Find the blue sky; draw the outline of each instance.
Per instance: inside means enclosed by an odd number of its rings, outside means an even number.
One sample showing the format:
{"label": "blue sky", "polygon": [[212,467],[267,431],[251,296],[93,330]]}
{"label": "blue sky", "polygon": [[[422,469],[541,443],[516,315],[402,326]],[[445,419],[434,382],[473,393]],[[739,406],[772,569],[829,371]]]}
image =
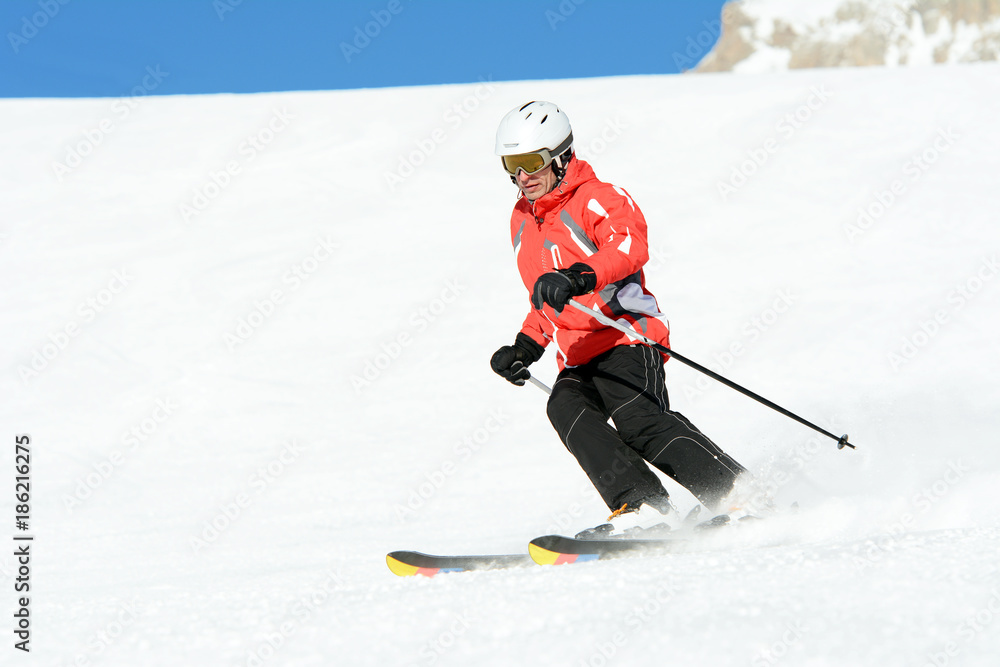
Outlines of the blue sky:
{"label": "blue sky", "polygon": [[64,97],[123,96],[142,85],[152,94],[176,94],[334,89],[473,82],[485,78],[508,80],[672,73],[691,66],[708,51],[717,36],[723,0],[465,0],[3,0],[0,4],[0,24],[4,37],[0,52],[0,97]]}

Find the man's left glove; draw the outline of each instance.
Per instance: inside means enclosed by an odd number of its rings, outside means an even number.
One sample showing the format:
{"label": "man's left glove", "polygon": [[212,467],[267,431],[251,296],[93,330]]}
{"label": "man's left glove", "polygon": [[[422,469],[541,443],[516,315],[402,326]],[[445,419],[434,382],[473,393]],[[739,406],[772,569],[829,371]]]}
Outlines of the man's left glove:
{"label": "man's left glove", "polygon": [[596,274],[590,266],[582,263],[576,263],[569,268],[545,273],[538,278],[534,286],[531,298],[531,303],[535,309],[541,309],[544,303],[549,304],[560,314],[571,298],[585,294],[594,290],[596,286]]}

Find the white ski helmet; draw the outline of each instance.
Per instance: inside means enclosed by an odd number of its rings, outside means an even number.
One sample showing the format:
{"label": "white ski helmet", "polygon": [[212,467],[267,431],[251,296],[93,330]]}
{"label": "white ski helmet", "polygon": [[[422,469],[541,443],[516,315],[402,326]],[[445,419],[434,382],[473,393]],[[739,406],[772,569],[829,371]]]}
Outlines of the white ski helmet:
{"label": "white ski helmet", "polygon": [[[531,174],[555,161],[557,174],[561,178],[572,152],[573,140],[572,130],[568,117],[553,103],[542,101],[531,101],[508,112],[501,121],[497,130],[495,154],[502,157],[503,167],[513,178],[520,168]],[[507,156],[532,155],[537,155],[541,160],[526,164],[513,160],[507,161]]]}

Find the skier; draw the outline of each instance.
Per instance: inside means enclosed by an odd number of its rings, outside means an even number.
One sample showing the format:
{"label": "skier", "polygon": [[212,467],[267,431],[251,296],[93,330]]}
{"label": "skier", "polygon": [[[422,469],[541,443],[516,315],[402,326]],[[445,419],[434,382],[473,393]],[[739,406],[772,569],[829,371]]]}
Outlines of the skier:
{"label": "skier", "polygon": [[550,342],[556,344],[559,372],[547,405],[547,415],[565,446],[575,457],[613,514],[606,523],[580,533],[577,537],[614,537],[648,529],[676,528],[682,523],[662,484],[645,460],[683,486],[714,513],[730,511],[726,502],[744,468],[706,437],[686,417],[669,409],[662,354],[568,305],[570,298],[599,310],[662,344],[669,345],[669,328],[662,322],[655,297],[646,289],[642,267],[648,259],[647,225],[641,212],[626,190],[598,180],[590,165],[574,156],[572,127],[565,113],[551,102],[533,101],[511,110],[502,120],[496,133],[496,153],[519,193],[511,219],[511,238],[517,265],[532,304],[514,343],[497,349],[490,362],[494,372],[521,387],[529,377],[528,366],[539,359]]}

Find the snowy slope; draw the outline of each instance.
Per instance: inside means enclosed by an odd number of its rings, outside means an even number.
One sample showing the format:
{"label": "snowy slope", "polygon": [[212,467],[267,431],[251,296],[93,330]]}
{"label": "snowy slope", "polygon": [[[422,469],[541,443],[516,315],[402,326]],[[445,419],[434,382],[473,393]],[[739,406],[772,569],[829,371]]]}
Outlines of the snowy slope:
{"label": "snowy slope", "polygon": [[732,71],[742,73],[759,73],[801,68],[876,65],[897,66],[994,61],[1000,59],[1000,4],[992,0],[814,0],[807,2],[792,0],[741,0],[727,4],[722,13],[721,38],[696,68],[702,72]]}
{"label": "snowy slope", "polygon": [[[996,173],[1000,173],[1000,68],[984,65],[921,70],[818,70],[762,76],[644,77],[273,95],[0,102],[3,145],[0,254],[3,378],[0,515],[13,535],[14,434],[32,438],[32,654],[15,658],[32,665],[652,665],[852,665],[993,664],[1000,651],[998,329],[1000,318]],[[513,105],[531,98],[555,99],[572,118],[580,152],[603,178],[627,187],[650,221],[649,283],[671,321],[675,348],[859,444],[850,452],[675,363],[668,364],[672,404],[773,487],[779,504],[801,503],[797,515],[669,557],[410,580],[391,576],[384,554],[400,547],[432,552],[520,552],[537,533],[572,531],[601,521],[605,510],[548,425],[540,391],[509,386],[489,371],[488,356],[514,336],[528,306],[510,255],[507,218],[515,193],[491,153],[494,124]],[[13,626],[15,564],[9,547],[0,556],[0,614]],[[535,374],[551,382],[555,364],[548,354]],[[683,511],[695,504],[689,493],[669,486]]]}

